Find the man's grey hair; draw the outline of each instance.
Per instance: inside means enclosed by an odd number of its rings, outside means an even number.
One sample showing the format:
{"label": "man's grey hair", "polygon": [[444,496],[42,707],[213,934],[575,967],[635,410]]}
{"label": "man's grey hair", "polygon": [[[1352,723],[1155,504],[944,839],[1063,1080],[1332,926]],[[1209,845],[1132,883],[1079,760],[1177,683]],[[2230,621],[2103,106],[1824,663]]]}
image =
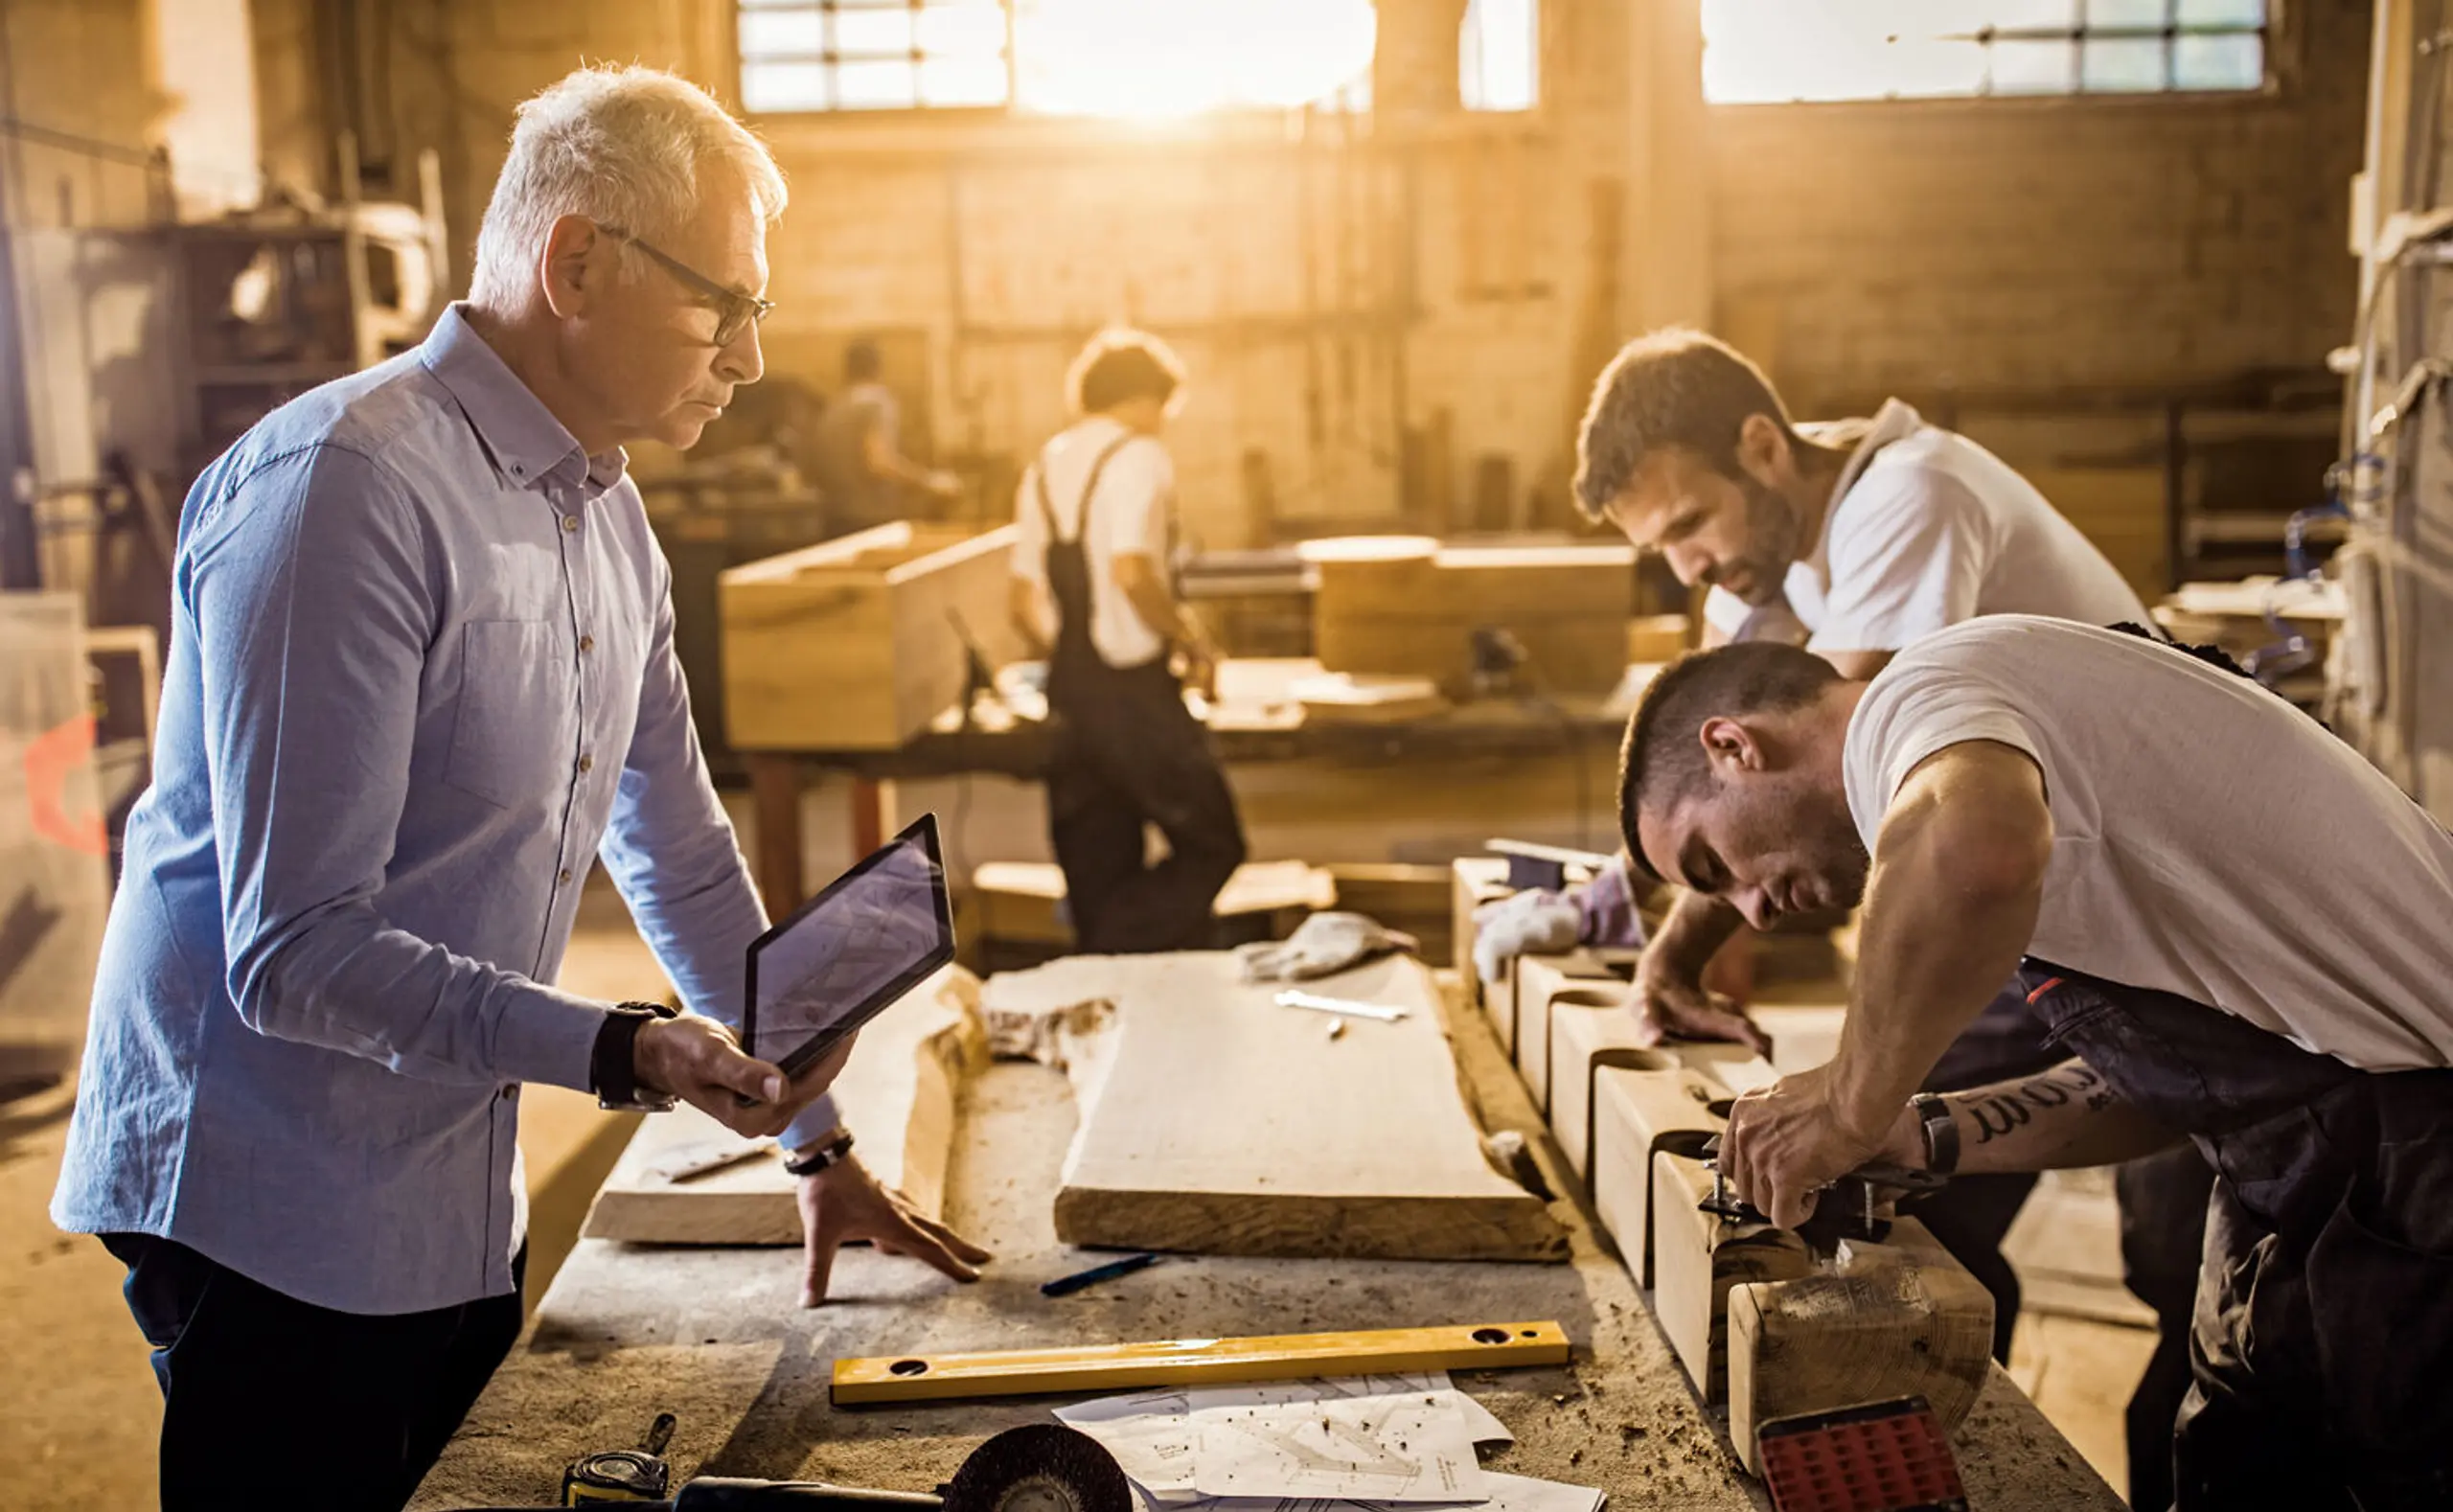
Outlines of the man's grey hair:
{"label": "man's grey hair", "polygon": [[1794,447],[1797,438],[1787,412],[1762,371],[1737,351],[1703,332],[1668,327],[1630,341],[1599,376],[1581,426],[1574,492],[1581,512],[1597,522],[1632,482],[1648,455],[1663,446],[1685,448],[1726,476],[1737,476],[1736,449],[1742,424],[1750,415],[1761,412],[1776,422]]}
{"label": "man's grey hair", "polygon": [[[483,307],[515,304],[538,279],[538,263],[554,222],[565,215],[579,215],[653,241],[669,235],[697,212],[699,169],[710,162],[728,163],[747,180],[763,219],[771,222],[783,213],[788,197],[784,177],[765,145],[703,90],[676,75],[652,68],[597,66],[579,69],[518,105],[510,149],[477,234],[470,299]],[[638,263],[626,245],[624,274],[634,277]]]}

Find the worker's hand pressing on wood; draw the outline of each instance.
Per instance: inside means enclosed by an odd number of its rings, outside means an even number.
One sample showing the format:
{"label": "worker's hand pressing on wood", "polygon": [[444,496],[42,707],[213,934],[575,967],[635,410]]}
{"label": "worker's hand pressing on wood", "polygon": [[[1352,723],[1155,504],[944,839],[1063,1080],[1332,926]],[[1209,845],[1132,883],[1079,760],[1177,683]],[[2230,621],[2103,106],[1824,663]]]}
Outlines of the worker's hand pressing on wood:
{"label": "worker's hand pressing on wood", "polygon": [[1719,1167],[1735,1192],[1783,1228],[1796,1228],[1812,1215],[1818,1191],[1875,1157],[1882,1151],[1890,1127],[1863,1133],[1844,1125],[1831,1097],[1824,1068],[1797,1073],[1736,1099],[1721,1145]]}
{"label": "worker's hand pressing on wood", "polygon": [[799,1180],[797,1197],[805,1239],[805,1276],[800,1305],[812,1309],[825,1302],[836,1253],[843,1244],[864,1241],[874,1244],[883,1253],[915,1256],[951,1278],[966,1283],[978,1279],[975,1267],[993,1258],[990,1252],[918,1211],[900,1191],[880,1185],[854,1156],[847,1157]]}
{"label": "worker's hand pressing on wood", "polygon": [[768,1138],[782,1133],[798,1113],[829,1088],[849,1057],[855,1039],[848,1039],[794,1077],[788,1078],[779,1067],[744,1053],[730,1029],[711,1018],[687,1013],[642,1026],[633,1043],[634,1074],[640,1086],[676,1097],[719,1120],[735,1133],[750,1138]]}
{"label": "worker's hand pressing on wood", "polygon": [[1669,1038],[1738,1042],[1768,1058],[1772,1052],[1771,1037],[1730,997],[1705,988],[1702,978],[1707,964],[1743,922],[1736,909],[1706,893],[1683,891],[1639,959],[1628,1003],[1639,1046],[1649,1048]]}

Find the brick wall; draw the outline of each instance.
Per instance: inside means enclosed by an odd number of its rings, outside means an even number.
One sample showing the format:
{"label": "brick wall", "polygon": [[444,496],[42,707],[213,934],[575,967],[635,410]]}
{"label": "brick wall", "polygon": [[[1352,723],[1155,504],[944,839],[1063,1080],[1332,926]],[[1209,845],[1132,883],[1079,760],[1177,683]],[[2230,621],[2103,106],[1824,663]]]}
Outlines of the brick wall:
{"label": "brick wall", "polygon": [[2312,366],[2350,336],[2357,266],[2345,248],[2350,177],[2359,169],[2370,10],[2357,0],[2287,4],[2275,59],[2284,79],[2272,98],[1946,103],[1715,108],[1710,144],[1715,285],[1725,324],[1743,330],[1798,400],[1853,403],[1891,389],[2045,390],[2218,381],[2247,369]]}
{"label": "brick wall", "polygon": [[[1149,127],[1092,123],[804,119],[760,121],[794,185],[794,207],[774,237],[770,370],[830,388],[843,341],[878,331],[914,354],[915,416],[937,448],[1027,455],[1060,420],[1060,375],[1082,335],[1107,320],[1145,321],[1179,344],[1194,371],[1192,401],[1174,431],[1186,518],[1204,540],[1236,545],[1264,533],[1247,506],[1246,453],[1264,453],[1279,515],[1341,523],[1398,519],[1405,429],[1444,431],[1444,493],[1469,499],[1479,459],[1503,456],[1513,471],[1512,518],[1562,521],[1574,414],[1600,356],[1645,317],[1681,235],[1640,175],[1633,112],[1668,78],[1693,78],[1675,46],[1639,58],[1622,0],[1553,0],[1546,9],[1545,110],[1515,121],[1390,110],[1351,147],[1334,121],[1293,142],[1279,121]],[[2348,329],[2352,266],[2342,250],[2345,186],[2358,154],[2366,6],[2317,0],[2286,8],[2285,83],[2273,100],[1720,108],[1662,114],[1663,151],[1682,169],[1703,154],[1706,278],[1717,328],[1759,352],[1803,410],[1944,388],[2036,391],[2178,382],[2317,360]],[[441,134],[455,238],[465,252],[501,156],[513,104],[585,57],[639,58],[729,91],[731,9],[721,0],[417,0],[397,9],[421,30],[394,83],[402,139]],[[1381,0],[1383,37],[1413,50],[1453,24],[1454,0]]]}

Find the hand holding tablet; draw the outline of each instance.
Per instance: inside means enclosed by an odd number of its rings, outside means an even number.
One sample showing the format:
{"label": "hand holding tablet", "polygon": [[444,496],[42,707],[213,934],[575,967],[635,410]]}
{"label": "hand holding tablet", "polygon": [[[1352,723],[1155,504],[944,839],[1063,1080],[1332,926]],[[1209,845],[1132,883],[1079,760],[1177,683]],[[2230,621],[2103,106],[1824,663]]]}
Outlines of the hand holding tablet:
{"label": "hand holding tablet", "polygon": [[745,1051],[795,1078],[952,958],[956,947],[936,817],[926,813],[749,946],[742,1040]]}

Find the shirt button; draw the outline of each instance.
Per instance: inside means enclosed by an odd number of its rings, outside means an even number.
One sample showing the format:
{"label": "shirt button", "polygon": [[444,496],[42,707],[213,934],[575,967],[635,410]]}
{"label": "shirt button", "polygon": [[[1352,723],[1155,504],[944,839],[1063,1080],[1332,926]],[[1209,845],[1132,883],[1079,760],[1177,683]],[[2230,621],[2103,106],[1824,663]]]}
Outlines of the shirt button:
{"label": "shirt button", "polygon": [[576,533],[580,527],[581,520],[577,515],[566,515],[562,517],[561,523],[562,530],[566,533]]}
{"label": "shirt button", "polygon": [[592,755],[584,754],[578,761],[578,770],[582,773],[592,771],[593,760]]}
{"label": "shirt button", "polygon": [[568,884],[572,879],[572,871],[568,868],[562,868],[558,873],[558,884]]}
{"label": "shirt button", "polygon": [[502,1088],[499,1095],[503,1101],[512,1101],[516,1096],[517,1088],[516,1085],[508,1085]]}
{"label": "shirt button", "polygon": [[584,634],[579,640],[579,650],[583,653],[592,652],[595,644],[592,635]]}

